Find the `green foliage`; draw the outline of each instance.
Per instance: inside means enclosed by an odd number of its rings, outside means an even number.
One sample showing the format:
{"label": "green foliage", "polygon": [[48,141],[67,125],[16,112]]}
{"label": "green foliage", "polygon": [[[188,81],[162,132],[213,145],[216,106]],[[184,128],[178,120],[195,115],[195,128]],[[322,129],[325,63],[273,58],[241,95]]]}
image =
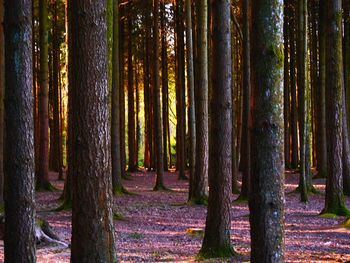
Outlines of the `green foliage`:
{"label": "green foliage", "polygon": [[129,236],[131,238],[136,239],[140,239],[144,238],[144,234],[137,232],[132,232],[134,233],[130,233]]}

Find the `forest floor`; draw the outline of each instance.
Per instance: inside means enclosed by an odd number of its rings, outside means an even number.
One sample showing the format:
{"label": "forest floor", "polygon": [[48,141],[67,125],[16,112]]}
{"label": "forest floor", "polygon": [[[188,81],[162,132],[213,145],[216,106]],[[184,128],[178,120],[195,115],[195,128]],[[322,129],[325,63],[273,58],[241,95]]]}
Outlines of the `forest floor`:
{"label": "forest floor", "polygon": [[[164,184],[173,191],[152,192],[155,173],[132,173],[132,179],[124,182],[125,187],[136,195],[130,195],[114,197],[114,212],[121,215],[121,220],[114,220],[118,261],[123,262],[194,262],[201,245],[203,235],[188,235],[188,229],[195,228],[203,229],[205,224],[206,206],[192,206],[186,205],[187,197],[188,181],[178,181],[175,173],[166,173]],[[298,180],[298,175],[286,172],[286,262],[341,262],[350,261],[350,230],[338,226],[345,218],[322,218],[318,216],[324,205],[324,179],[314,180],[316,187],[322,194],[312,195],[308,204],[299,203],[299,194],[290,192],[296,188]],[[36,194],[37,214],[48,221],[63,242],[70,243],[71,225],[71,211],[51,212],[60,205],[57,200],[60,196],[60,192],[42,192]],[[243,256],[240,260],[232,259],[228,262],[249,261],[250,242],[248,208],[247,203],[232,203],[232,224],[231,239],[236,251]],[[63,248],[57,245],[39,246],[37,252],[38,262],[69,262],[70,252],[69,248]],[[0,262],[3,262],[3,241],[0,241]],[[53,180],[53,184],[59,188],[63,188],[63,182]],[[209,262],[222,262],[217,259]],[[347,202],[350,208],[349,198]]]}

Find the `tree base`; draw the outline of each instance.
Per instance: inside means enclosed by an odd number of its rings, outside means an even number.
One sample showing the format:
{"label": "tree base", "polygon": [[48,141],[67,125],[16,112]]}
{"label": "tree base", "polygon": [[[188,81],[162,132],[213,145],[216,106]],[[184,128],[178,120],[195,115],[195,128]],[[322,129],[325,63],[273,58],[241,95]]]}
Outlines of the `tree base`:
{"label": "tree base", "polygon": [[238,254],[236,253],[231,245],[226,246],[213,248],[206,247],[202,247],[198,254],[196,258],[199,260],[209,259],[218,258],[231,258],[237,256]]}
{"label": "tree base", "polygon": [[137,195],[137,194],[130,192],[127,190],[122,186],[117,186],[119,187],[115,187],[113,190],[113,195],[116,196],[131,195]]}
{"label": "tree base", "polygon": [[170,189],[166,187],[162,184],[156,184],[153,189],[153,191],[172,191]]}
{"label": "tree base", "polygon": [[189,205],[208,205],[208,196],[200,196],[198,197],[194,197],[190,199],[187,203]]}
{"label": "tree base", "polygon": [[59,189],[54,186],[49,182],[43,182],[41,183],[37,183],[36,186],[35,190],[38,192],[57,192],[61,190]]}
{"label": "tree base", "polygon": [[70,211],[72,208],[72,203],[73,202],[69,201],[64,200],[62,204],[57,208],[53,211],[57,212],[66,211]]}
{"label": "tree base", "polygon": [[234,200],[234,203],[247,203],[249,200],[248,196],[247,196],[240,194],[236,200]]}
{"label": "tree base", "polygon": [[320,214],[321,217],[327,218],[331,218],[332,215],[333,217],[333,218],[337,216],[343,216],[350,217],[350,211],[347,207],[340,205],[342,206],[337,207],[333,207],[325,209],[322,210]]}

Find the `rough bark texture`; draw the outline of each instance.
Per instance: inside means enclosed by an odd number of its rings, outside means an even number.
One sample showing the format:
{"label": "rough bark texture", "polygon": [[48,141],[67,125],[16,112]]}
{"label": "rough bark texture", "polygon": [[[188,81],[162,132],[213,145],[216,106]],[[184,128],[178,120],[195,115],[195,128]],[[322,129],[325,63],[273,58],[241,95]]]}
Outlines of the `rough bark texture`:
{"label": "rough bark texture", "polygon": [[153,6],[154,26],[153,30],[154,34],[153,46],[154,50],[153,56],[154,76],[154,120],[155,142],[156,166],[156,181],[155,185],[154,190],[159,190],[164,189],[163,181],[164,167],[163,160],[162,133],[162,129],[160,97],[160,88],[159,65],[159,49],[160,45],[159,32],[159,0],[153,0]]}
{"label": "rough bark texture", "polygon": [[[3,165],[4,165],[3,161],[4,157],[4,130],[5,126],[4,125],[4,100],[5,78],[5,67],[4,34],[3,28],[4,27],[0,26],[0,207],[3,206],[4,177]],[[3,24],[4,7],[3,0],[0,0],[0,24]]]}
{"label": "rough bark texture", "polygon": [[48,91],[49,87],[48,78],[49,77],[48,70],[48,37],[47,22],[48,18],[47,9],[47,4],[46,0],[39,0],[39,25],[40,65],[40,73],[39,80],[40,82],[39,93],[39,156],[37,182],[37,187],[40,189],[50,190],[50,186],[48,174],[49,167],[48,136]]}
{"label": "rough bark texture", "polygon": [[5,1],[5,14],[4,18],[5,40],[5,63],[6,67],[5,108],[6,133],[5,148],[5,207],[5,220],[6,220],[4,241],[5,261],[11,263],[24,263],[36,261],[35,252],[35,232],[34,175],[35,170],[34,149],[33,103],[32,72],[32,30],[31,26],[32,18],[32,1],[28,0],[14,0],[10,1]]}
{"label": "rough bark texture", "polygon": [[113,0],[113,32],[112,71],[112,105],[111,128],[111,147],[112,169],[112,175],[113,193],[116,194],[121,192],[123,188],[121,179],[122,173],[121,161],[120,142],[120,89],[120,74],[119,41],[119,0]]}
{"label": "rough bark texture", "polygon": [[327,6],[326,43],[326,76],[327,74],[326,83],[326,121],[327,127],[326,131],[327,139],[328,177],[327,175],[325,207],[322,213],[331,213],[341,215],[349,214],[344,201],[343,190],[343,166],[342,159],[343,149],[342,134],[343,124],[342,126],[343,103],[342,99],[343,95],[343,70],[342,47],[342,11],[341,0],[327,1]]}
{"label": "rough bark texture", "polygon": [[277,0],[252,1],[252,56],[253,60],[252,65],[252,92],[253,98],[252,119],[252,161],[252,170],[251,189],[249,201],[251,233],[251,262],[284,262],[284,256],[284,174],[284,145],[283,140],[284,136],[283,125],[283,24],[282,18],[283,12],[283,3]]}
{"label": "rough bark texture", "polygon": [[343,20],[344,24],[344,37],[343,42],[344,52],[343,56],[344,62],[344,78],[345,92],[346,110],[347,120],[346,118],[347,123],[347,127],[350,128],[350,0],[343,0],[343,8],[344,16]]}
{"label": "rough bark texture", "polygon": [[200,254],[205,257],[231,257],[234,253],[230,240],[231,223],[230,219],[231,195],[231,183],[232,161],[231,153],[232,121],[231,80],[232,82],[231,67],[231,54],[230,1],[226,0],[224,1],[211,1],[212,29],[211,33],[212,39],[213,68],[212,75],[212,94],[210,102],[211,119],[210,132],[209,163],[209,191],[208,208],[204,238]]}
{"label": "rough bark texture", "polygon": [[196,101],[195,105],[196,123],[196,149],[195,172],[193,180],[193,184],[191,200],[196,203],[202,203],[207,198],[208,174],[209,149],[208,130],[208,25],[207,21],[208,17],[208,5],[207,1],[196,1],[197,15],[197,51],[198,53],[196,67],[196,82],[195,91]]}
{"label": "rough bark texture", "polygon": [[69,23],[72,34],[70,44],[72,76],[69,91],[72,98],[72,128],[73,132],[72,143],[74,151],[70,170],[73,182],[72,233],[72,246],[71,262],[115,262],[114,241],[111,202],[111,177],[109,129],[107,69],[107,44],[106,1],[87,2],[82,0],[71,1]]}

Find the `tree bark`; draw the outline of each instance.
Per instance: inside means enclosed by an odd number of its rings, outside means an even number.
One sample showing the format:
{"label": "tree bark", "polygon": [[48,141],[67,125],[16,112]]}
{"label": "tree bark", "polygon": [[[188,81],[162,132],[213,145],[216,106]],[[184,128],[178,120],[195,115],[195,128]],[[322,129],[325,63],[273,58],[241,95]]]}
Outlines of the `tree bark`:
{"label": "tree bark", "polygon": [[39,0],[39,25],[40,67],[40,71],[39,104],[39,153],[38,151],[39,157],[37,183],[37,189],[50,190],[51,186],[49,181],[49,177],[48,173],[49,167],[48,136],[48,88],[49,90],[48,81],[48,38],[47,19],[48,21],[47,4],[46,0]]}
{"label": "tree bark", "polygon": [[212,94],[210,104],[211,116],[209,158],[209,191],[208,208],[204,238],[200,254],[205,257],[229,257],[233,255],[234,251],[231,245],[230,239],[231,223],[230,217],[231,197],[231,183],[232,161],[231,157],[232,117],[231,82],[232,82],[231,69],[231,55],[230,0],[222,1],[211,1],[211,9],[212,21],[211,26],[213,64],[212,73]]}
{"label": "tree bark", "polygon": [[32,29],[31,25],[32,21],[32,1],[28,0],[14,0],[12,1],[5,1],[4,27],[5,37],[5,74],[6,78],[5,89],[5,119],[6,123],[5,154],[5,191],[4,195],[5,201],[5,229],[4,246],[5,262],[14,263],[36,262],[35,226],[34,177],[35,170],[34,147],[33,105],[32,52]]}
{"label": "tree bark", "polygon": [[253,97],[252,120],[252,160],[259,160],[252,163],[251,180],[251,189],[249,201],[251,234],[251,262],[284,262],[284,256],[284,155],[283,92],[283,22],[281,18],[283,14],[283,3],[277,0],[252,1],[252,58],[255,58],[252,62],[252,93]]}
{"label": "tree bark", "polygon": [[195,172],[193,180],[192,195],[191,193],[190,201],[196,203],[206,203],[208,192],[207,188],[208,184],[208,165],[209,157],[208,110],[208,33],[208,25],[207,21],[208,17],[208,5],[207,1],[196,1],[197,15],[197,52],[198,52],[196,68],[196,82],[195,91],[196,101],[195,105],[196,123],[196,149]]}
{"label": "tree bark", "polygon": [[109,116],[108,111],[107,40],[106,1],[87,2],[82,0],[71,1],[70,8],[70,16],[71,38],[70,45],[71,59],[71,84],[69,88],[69,93],[72,98],[72,131],[73,129],[72,145],[74,152],[70,169],[73,182],[72,233],[71,262],[115,262],[114,241],[111,198],[112,192],[110,154]]}
{"label": "tree bark", "polygon": [[[4,97],[5,91],[4,93],[5,87],[5,60],[4,31],[2,26],[0,26],[0,207],[3,207],[4,203],[3,195],[4,193],[4,131],[5,127],[4,122]],[[3,24],[4,20],[4,7],[3,0],[0,0],[0,24]]]}
{"label": "tree bark", "polygon": [[350,211],[346,207],[343,194],[343,165],[342,161],[343,149],[343,135],[342,131],[343,127],[342,121],[343,107],[343,69],[342,46],[342,17],[341,0],[327,1],[326,10],[327,17],[326,30],[326,88],[326,118],[327,127],[326,131],[327,141],[328,175],[326,185],[326,190],[325,207],[322,213],[330,213],[338,215],[350,215]]}

